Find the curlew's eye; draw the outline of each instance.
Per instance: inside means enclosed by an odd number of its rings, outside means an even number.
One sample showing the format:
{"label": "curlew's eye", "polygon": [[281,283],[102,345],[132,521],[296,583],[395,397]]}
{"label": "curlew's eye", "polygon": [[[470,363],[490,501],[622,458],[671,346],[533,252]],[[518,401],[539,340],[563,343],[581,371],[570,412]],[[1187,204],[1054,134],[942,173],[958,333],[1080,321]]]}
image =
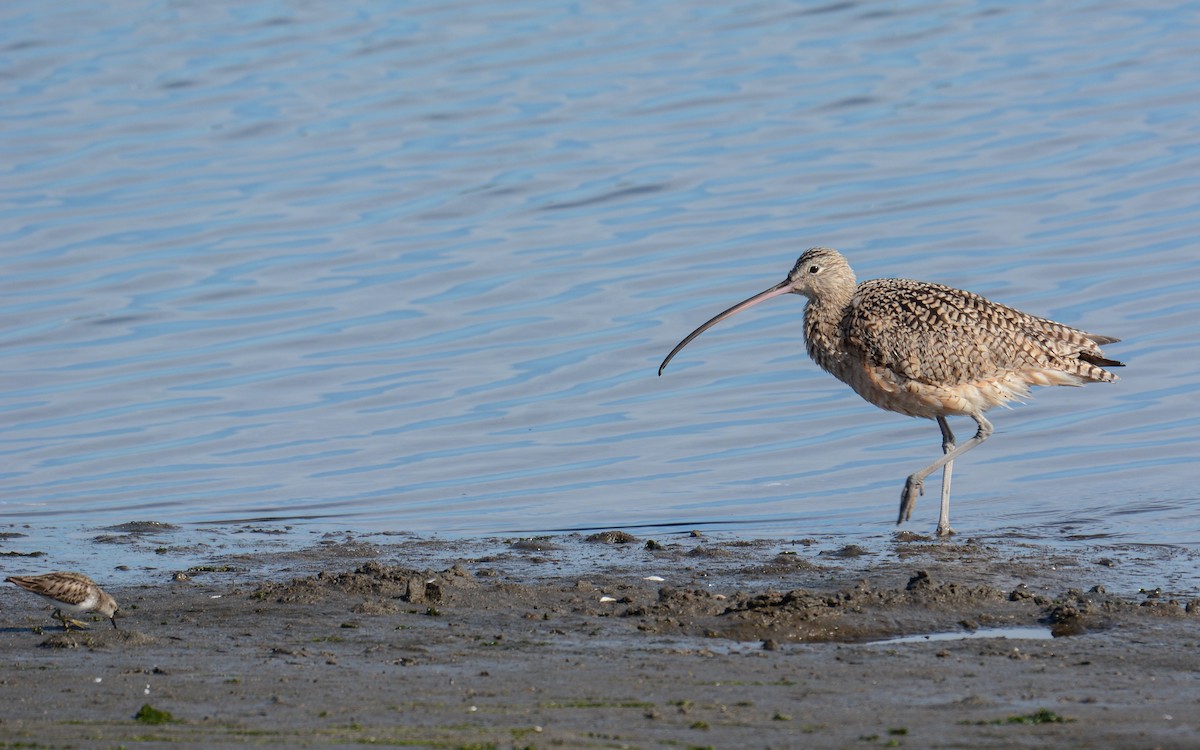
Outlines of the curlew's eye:
{"label": "curlew's eye", "polygon": [[808,272],[811,274],[815,274],[819,272],[820,268],[820,267],[816,265],[813,265],[809,267]]}

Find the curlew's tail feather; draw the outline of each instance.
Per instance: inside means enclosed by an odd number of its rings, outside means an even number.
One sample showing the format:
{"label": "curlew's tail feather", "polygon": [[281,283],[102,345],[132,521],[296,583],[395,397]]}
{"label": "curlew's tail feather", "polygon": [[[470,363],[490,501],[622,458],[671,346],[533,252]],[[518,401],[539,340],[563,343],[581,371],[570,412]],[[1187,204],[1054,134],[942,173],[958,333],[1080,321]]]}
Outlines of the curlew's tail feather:
{"label": "curlew's tail feather", "polygon": [[1080,352],[1079,359],[1083,361],[1099,367],[1124,367],[1125,363],[1115,360],[1106,358],[1090,352]]}

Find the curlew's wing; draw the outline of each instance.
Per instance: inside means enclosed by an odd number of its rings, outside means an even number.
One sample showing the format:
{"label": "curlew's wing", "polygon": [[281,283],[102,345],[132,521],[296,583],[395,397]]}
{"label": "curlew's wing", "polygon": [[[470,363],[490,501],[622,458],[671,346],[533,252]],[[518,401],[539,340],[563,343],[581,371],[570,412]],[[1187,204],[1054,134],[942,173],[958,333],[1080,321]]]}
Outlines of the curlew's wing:
{"label": "curlew's wing", "polygon": [[841,323],[844,339],[869,364],[889,370],[901,378],[937,385],[955,385],[993,378],[1002,373],[1060,373],[1065,382],[1109,381],[1117,378],[1102,368],[1121,364],[1104,357],[1098,345],[1117,340],[1091,334],[993,302],[977,294],[937,284],[901,279],[878,279],[861,283]]}

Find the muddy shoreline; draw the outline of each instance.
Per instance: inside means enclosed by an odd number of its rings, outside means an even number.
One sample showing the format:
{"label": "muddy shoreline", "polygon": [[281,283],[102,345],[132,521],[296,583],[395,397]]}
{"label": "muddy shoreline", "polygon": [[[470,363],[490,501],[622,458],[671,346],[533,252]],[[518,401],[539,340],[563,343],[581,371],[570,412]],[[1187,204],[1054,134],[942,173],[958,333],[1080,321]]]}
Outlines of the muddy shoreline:
{"label": "muddy shoreline", "polygon": [[41,747],[392,746],[452,748],[601,747],[1022,747],[1190,748],[1200,746],[1200,598],[1135,575],[1141,550],[1066,551],[1022,541],[940,541],[902,533],[872,548],[807,540],[712,538],[700,535],[655,540],[611,532],[518,539],[365,541],[341,534],[299,550],[214,555],[206,564],[155,572],[150,584],[106,586],[122,604],[121,631],[98,621],[85,633],[62,634],[40,601],[9,586],[0,591],[6,621],[0,629],[0,738]]}

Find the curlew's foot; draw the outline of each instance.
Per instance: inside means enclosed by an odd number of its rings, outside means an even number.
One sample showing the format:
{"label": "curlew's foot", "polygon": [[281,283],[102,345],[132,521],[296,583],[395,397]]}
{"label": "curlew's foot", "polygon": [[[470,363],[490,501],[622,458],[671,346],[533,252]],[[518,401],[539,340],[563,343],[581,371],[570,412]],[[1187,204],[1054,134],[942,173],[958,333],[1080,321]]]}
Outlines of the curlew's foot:
{"label": "curlew's foot", "polygon": [[915,475],[908,477],[905,487],[902,493],[899,516],[897,525],[901,524],[909,519],[914,508],[918,497],[923,494],[923,480],[917,479]]}
{"label": "curlew's foot", "polygon": [[949,537],[957,533],[948,525],[943,525],[939,524],[936,530],[936,535],[939,537]]}

